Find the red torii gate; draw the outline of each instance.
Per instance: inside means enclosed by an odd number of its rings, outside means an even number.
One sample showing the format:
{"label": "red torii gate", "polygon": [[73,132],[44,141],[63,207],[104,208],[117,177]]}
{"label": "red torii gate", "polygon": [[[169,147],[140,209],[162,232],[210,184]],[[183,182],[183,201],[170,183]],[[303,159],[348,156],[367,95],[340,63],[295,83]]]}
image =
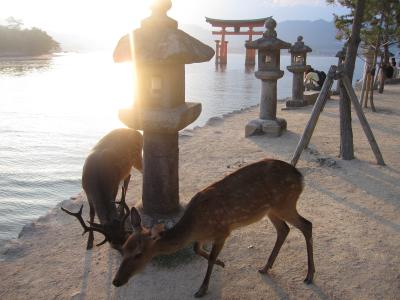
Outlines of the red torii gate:
{"label": "red torii gate", "polygon": [[[257,27],[264,27],[265,22],[267,18],[244,20],[230,20],[214,19],[206,17],[206,22],[209,23],[214,27],[219,27],[222,29],[219,31],[212,31],[212,34],[217,35],[221,35],[221,40],[216,40],[216,64],[220,64],[222,65],[227,64],[228,41],[224,38],[228,35],[249,35],[249,41],[252,41],[254,35],[263,35],[263,31],[254,31],[253,29]],[[255,61],[256,51],[253,49],[246,49],[246,65],[255,65]],[[249,28],[248,31],[241,31],[241,27]],[[228,31],[226,30],[232,26],[233,31]]]}

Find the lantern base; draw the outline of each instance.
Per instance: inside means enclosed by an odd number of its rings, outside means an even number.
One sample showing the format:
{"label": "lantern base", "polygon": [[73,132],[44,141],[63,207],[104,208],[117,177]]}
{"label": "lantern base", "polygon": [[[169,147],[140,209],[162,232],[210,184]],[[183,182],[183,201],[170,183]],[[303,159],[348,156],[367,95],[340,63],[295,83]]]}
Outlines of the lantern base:
{"label": "lantern base", "polygon": [[287,127],[287,123],[285,119],[277,118],[274,120],[269,120],[259,119],[253,120],[248,123],[245,128],[245,137],[248,137],[256,135],[264,135],[268,137],[277,137],[281,136],[284,131],[285,131]]}
{"label": "lantern base", "polygon": [[286,101],[286,108],[283,108],[283,110],[288,110],[301,108],[306,106],[309,105],[307,101],[298,99],[300,100],[290,100]]}
{"label": "lantern base", "polygon": [[291,66],[287,66],[287,70],[293,73],[299,73],[303,74],[306,70],[311,68],[311,66],[309,65],[289,65]]}
{"label": "lantern base", "polygon": [[144,204],[140,204],[136,207],[141,217],[142,221],[142,225],[147,228],[151,228],[156,225],[159,224],[163,224],[165,227],[165,229],[169,229],[173,227],[181,218],[184,212],[186,207],[184,206],[179,205],[179,210],[172,214],[165,215],[161,214],[149,214],[144,210],[143,205]]}

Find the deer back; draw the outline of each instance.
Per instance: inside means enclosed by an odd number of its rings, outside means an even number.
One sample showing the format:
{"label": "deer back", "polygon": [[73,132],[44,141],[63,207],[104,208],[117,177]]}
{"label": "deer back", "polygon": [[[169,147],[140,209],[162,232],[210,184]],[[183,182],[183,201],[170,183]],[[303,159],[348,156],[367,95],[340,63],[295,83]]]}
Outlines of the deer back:
{"label": "deer back", "polygon": [[133,166],[140,171],[142,170],[142,154],[143,140],[142,136],[138,131],[130,129],[117,129],[112,131],[101,139],[92,150],[88,156],[83,167],[82,180],[82,185],[88,199],[89,205],[93,207],[102,225],[109,227],[108,231],[113,235],[119,234],[118,231],[123,216],[123,212],[118,211],[115,203],[121,181],[128,177]]}
{"label": "deer back", "polygon": [[242,168],[227,176],[223,179],[211,185],[194,196],[188,205],[181,222],[190,223],[193,231],[192,234],[194,240],[203,240],[214,239],[217,234],[229,232],[236,228],[253,223],[263,218],[269,210],[291,209],[296,207],[297,200],[303,189],[303,176],[296,168],[286,162],[270,159],[265,159]]}

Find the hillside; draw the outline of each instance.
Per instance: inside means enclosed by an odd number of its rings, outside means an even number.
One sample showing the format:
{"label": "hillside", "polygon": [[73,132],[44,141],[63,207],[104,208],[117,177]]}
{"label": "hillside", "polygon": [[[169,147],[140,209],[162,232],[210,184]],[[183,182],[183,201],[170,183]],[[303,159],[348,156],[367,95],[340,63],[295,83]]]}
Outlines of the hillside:
{"label": "hillside", "polygon": [[60,47],[58,43],[50,36],[44,31],[38,28],[22,29],[18,27],[2,26],[0,24],[0,57],[13,56],[37,56],[51,53],[55,51],[59,51]]}
{"label": "hillside", "polygon": [[[286,21],[279,23],[277,27],[278,37],[283,40],[292,43],[296,41],[298,35],[302,35],[306,44],[312,48],[314,55],[334,55],[341,48],[343,44],[335,39],[336,30],[333,22],[321,20],[316,21]],[[212,36],[211,33],[212,28],[209,25],[209,29],[194,25],[180,25],[181,29],[189,33],[197,38],[214,47],[214,40],[219,38],[217,36]],[[244,43],[247,38],[240,36],[228,36],[229,46],[229,51],[234,52],[244,52]]]}

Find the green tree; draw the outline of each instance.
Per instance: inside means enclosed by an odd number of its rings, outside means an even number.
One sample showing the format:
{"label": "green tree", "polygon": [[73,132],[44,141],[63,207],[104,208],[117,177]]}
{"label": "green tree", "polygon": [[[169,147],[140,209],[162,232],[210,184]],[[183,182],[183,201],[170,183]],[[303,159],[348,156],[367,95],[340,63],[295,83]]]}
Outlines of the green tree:
{"label": "green tree", "polygon": [[[399,43],[400,39],[400,0],[365,0],[365,7],[361,27],[360,37],[362,42],[362,46],[366,48],[372,46],[377,49],[377,55],[380,49],[383,54],[382,61],[383,68],[389,65],[389,58],[390,54],[389,49],[391,45]],[[329,4],[337,3],[350,9],[350,13],[342,16],[335,15],[335,24],[338,30],[338,39],[347,40],[351,35],[352,31],[351,27],[353,23],[357,0],[326,0]],[[384,80],[384,76],[382,78],[381,89],[383,92]]]}
{"label": "green tree", "polygon": [[7,26],[0,26],[0,56],[35,56],[52,53],[60,50],[60,44],[57,42],[43,30],[34,27],[30,29],[22,29],[22,21],[10,17],[7,22],[9,22]]}
{"label": "green tree", "polygon": [[[362,24],[364,19],[364,14],[367,0],[327,0],[328,3],[333,3],[337,2],[342,5],[351,9],[351,13],[341,18],[336,18],[336,24],[338,27],[338,20],[347,25],[343,27],[343,33],[348,35],[346,58],[344,64],[344,70],[351,80],[352,80],[354,72],[358,48],[361,41],[360,37]],[[340,83],[340,135],[341,139],[340,148],[340,156],[345,160],[349,160],[354,159],[354,149],[351,112],[351,103],[349,98],[344,90],[342,83]]]}
{"label": "green tree", "polygon": [[24,24],[23,24],[22,20],[14,18],[14,17],[11,16],[6,19],[6,20],[8,28],[13,29],[21,29]]}

